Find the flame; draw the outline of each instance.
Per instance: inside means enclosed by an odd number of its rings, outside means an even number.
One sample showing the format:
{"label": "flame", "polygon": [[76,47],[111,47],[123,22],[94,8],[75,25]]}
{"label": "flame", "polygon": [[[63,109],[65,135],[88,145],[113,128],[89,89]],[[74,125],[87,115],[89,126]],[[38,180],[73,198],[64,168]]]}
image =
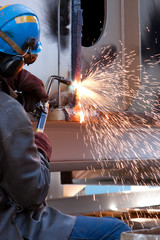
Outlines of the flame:
{"label": "flame", "polygon": [[[88,78],[86,81],[79,81],[75,80],[73,84],[73,87],[76,94],[76,105],[73,109],[75,114],[78,116],[79,116],[80,122],[81,123],[85,122],[85,120],[89,114],[91,116],[93,115],[95,118],[95,115],[98,116],[97,107],[93,107],[96,102],[102,102],[103,105],[104,101],[105,101],[102,95],[91,89],[98,89],[99,87],[99,82],[94,81]],[[87,113],[91,112],[90,113],[90,114]]]}
{"label": "flame", "polygon": [[81,123],[85,122],[84,111],[83,113],[82,107],[80,102],[82,95],[83,91],[83,87],[81,83],[82,82],[79,82],[75,80],[74,83],[74,88],[76,92],[77,103],[75,107],[74,106],[74,110],[79,117],[80,121],[80,123]]}
{"label": "flame", "polygon": [[84,115],[83,111],[80,111],[79,113],[80,119],[80,123],[86,122],[84,120]]}
{"label": "flame", "polygon": [[74,83],[74,87],[77,93],[77,95],[80,101],[82,97],[85,98],[85,97],[89,98],[87,97],[94,99],[96,94],[95,91],[90,90],[92,89],[88,89],[94,84],[93,81],[92,81],[88,79],[86,80],[88,81],[79,82],[75,80]]}
{"label": "flame", "polygon": [[85,119],[84,112],[82,110],[81,104],[79,103],[80,108],[79,115],[80,119],[80,123],[81,123],[85,122],[84,117]]}

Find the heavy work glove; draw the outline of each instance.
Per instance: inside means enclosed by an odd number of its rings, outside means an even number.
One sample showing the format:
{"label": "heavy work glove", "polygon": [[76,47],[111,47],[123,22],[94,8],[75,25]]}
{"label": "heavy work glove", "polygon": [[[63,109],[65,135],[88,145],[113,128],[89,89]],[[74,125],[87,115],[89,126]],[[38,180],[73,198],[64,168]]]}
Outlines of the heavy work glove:
{"label": "heavy work glove", "polygon": [[23,69],[14,77],[5,79],[9,86],[14,90],[21,91],[24,99],[24,107],[27,112],[32,112],[36,109],[36,105],[39,101],[46,102],[48,99],[48,97],[45,91],[43,82],[38,78],[26,70],[24,69]]}
{"label": "heavy work glove", "polygon": [[38,149],[39,149],[45,154],[48,159],[49,162],[51,156],[52,150],[51,142],[50,141],[48,137],[45,133],[40,132],[36,132],[35,135],[35,144],[36,144]]}

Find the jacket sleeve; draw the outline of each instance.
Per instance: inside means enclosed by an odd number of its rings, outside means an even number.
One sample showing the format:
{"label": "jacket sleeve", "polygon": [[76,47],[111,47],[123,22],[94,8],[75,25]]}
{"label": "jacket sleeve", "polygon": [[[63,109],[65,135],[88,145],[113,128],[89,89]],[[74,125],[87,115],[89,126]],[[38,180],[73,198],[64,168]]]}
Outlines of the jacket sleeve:
{"label": "jacket sleeve", "polygon": [[16,90],[28,93],[34,93],[39,100],[46,102],[48,99],[47,93],[45,91],[44,85],[43,81],[28,71],[24,69],[23,69],[15,76],[10,78],[6,78],[5,80],[10,87],[14,90]]}
{"label": "jacket sleeve", "polygon": [[5,126],[2,130],[2,137],[3,159],[2,163],[3,169],[3,186],[12,200],[25,208],[35,208],[42,204],[47,196],[49,185],[50,179],[49,164],[47,160],[42,154],[38,152],[37,148],[34,141],[34,133],[32,129],[32,125],[27,115],[23,109],[17,101],[13,100],[12,107],[9,101],[3,106],[5,109],[3,115],[4,126]]}

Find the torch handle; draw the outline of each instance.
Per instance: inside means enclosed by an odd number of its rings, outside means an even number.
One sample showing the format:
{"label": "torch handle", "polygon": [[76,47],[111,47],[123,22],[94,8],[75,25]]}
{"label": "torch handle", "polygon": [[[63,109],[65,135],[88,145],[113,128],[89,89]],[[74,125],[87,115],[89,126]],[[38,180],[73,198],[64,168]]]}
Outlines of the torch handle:
{"label": "torch handle", "polygon": [[49,102],[46,102],[44,106],[44,110],[45,111],[41,112],[41,114],[38,121],[37,125],[36,132],[43,132],[44,130],[47,118],[49,109]]}

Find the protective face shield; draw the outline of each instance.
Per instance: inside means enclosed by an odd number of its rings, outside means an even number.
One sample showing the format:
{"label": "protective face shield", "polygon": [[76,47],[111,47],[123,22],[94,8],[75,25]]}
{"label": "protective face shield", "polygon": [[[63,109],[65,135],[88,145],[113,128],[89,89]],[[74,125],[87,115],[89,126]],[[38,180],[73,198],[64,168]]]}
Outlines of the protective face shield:
{"label": "protective face shield", "polygon": [[12,5],[5,6],[0,8],[0,52],[2,56],[0,63],[0,74],[4,77],[10,77],[16,75],[22,68],[26,64],[32,64],[36,59],[42,47],[39,38],[40,34],[40,30],[39,21],[36,15],[32,10],[25,6],[20,4],[16,4]]}

